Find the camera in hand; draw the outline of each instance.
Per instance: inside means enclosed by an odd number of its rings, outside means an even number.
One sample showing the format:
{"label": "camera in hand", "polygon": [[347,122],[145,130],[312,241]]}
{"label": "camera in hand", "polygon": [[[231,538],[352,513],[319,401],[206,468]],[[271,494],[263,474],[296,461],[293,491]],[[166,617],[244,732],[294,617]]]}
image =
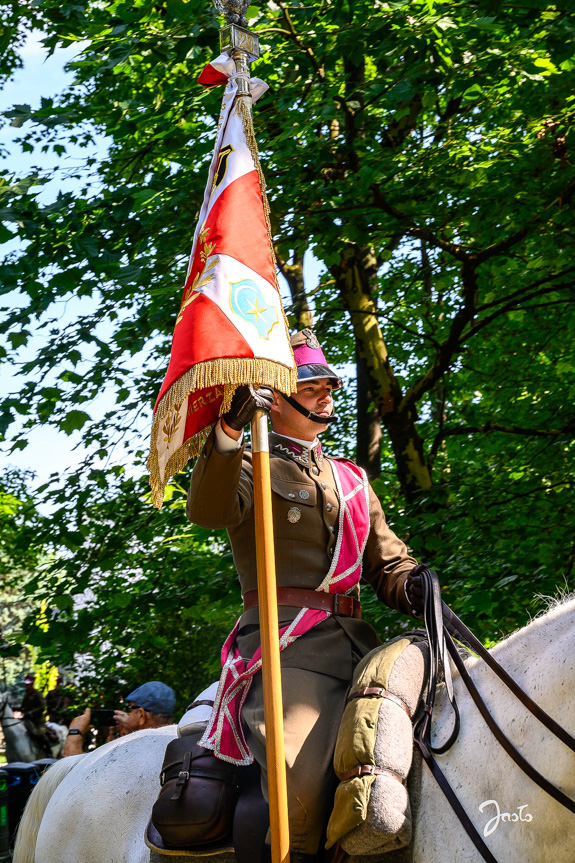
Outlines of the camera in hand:
{"label": "camera in hand", "polygon": [[96,727],[110,726],[114,725],[114,710],[112,709],[95,708],[91,710],[91,724]]}

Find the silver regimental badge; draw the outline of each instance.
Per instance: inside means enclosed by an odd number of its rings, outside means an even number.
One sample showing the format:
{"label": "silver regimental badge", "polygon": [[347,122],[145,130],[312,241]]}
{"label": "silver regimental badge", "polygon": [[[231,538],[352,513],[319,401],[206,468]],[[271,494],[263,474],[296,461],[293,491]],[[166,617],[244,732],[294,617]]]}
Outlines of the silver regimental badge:
{"label": "silver regimental badge", "polygon": [[301,510],[297,507],[292,507],[288,510],[287,517],[288,521],[293,524],[297,523],[301,517]]}
{"label": "silver regimental badge", "polygon": [[306,500],[309,499],[310,495],[308,491],[304,489],[303,489],[299,491],[299,496],[302,500]]}
{"label": "silver regimental badge", "polygon": [[302,331],[306,338],[306,344],[309,348],[314,349],[318,349],[320,346],[319,342],[312,330],[307,328]]}

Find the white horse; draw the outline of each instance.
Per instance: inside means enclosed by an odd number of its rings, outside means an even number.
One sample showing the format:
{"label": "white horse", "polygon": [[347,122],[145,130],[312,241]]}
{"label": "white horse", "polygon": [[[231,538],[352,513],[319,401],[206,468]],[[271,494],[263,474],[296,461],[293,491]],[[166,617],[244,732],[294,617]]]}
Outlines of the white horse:
{"label": "white horse", "polygon": [[[33,792],[20,827],[13,863],[61,863],[62,859],[76,863],[149,863],[149,852],[144,843],[144,830],[159,787],[158,780],[164,749],[175,727],[129,735],[79,760],[54,791],[46,786],[50,779],[55,785],[66,768],[68,759],[51,767]],[[454,683],[461,714],[461,734],[449,753],[438,758],[440,766],[498,863],[572,863],[575,817],[530,781],[496,743],[470,699],[457,674]],[[572,735],[575,731],[575,599],[559,605],[494,648],[492,654],[528,694]],[[466,664],[477,686],[501,726],[524,756],[563,792],[575,799],[575,754],[558,741],[529,714],[482,663],[471,658]],[[459,823],[427,768],[423,766],[421,803],[415,818],[414,863],[482,863],[482,859]],[[440,691],[436,702],[435,723],[437,742],[446,737],[451,726],[451,716]]]}
{"label": "white horse", "polygon": [[[28,763],[45,757],[46,753],[34,740],[30,735],[23,720],[15,717],[9,702],[9,692],[0,693],[0,723],[6,744],[6,758],[8,762],[19,761]],[[65,726],[54,723],[48,721],[47,726],[54,734],[56,738],[55,742],[51,745],[52,757],[57,758],[61,755],[65,742],[68,730]]]}

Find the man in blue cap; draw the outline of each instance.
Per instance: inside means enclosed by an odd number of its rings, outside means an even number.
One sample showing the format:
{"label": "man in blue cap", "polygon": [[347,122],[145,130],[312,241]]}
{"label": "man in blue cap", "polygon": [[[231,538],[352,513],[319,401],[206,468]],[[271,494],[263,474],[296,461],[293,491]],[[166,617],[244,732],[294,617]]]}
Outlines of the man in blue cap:
{"label": "man in blue cap", "polygon": [[[114,719],[122,736],[143,729],[155,728],[172,724],[176,700],[174,691],[167,685],[159,681],[149,681],[131,692],[127,697],[128,711],[114,710]],[[63,757],[79,754],[83,751],[84,738],[91,726],[91,709],[87,707],[83,714],[73,719],[70,724],[68,738],[62,753]]]}
{"label": "man in blue cap", "polygon": [[154,728],[172,724],[176,700],[174,692],[170,687],[159,681],[149,681],[132,691],[127,697],[128,711],[115,710],[114,718],[121,731],[122,735],[146,728]]}

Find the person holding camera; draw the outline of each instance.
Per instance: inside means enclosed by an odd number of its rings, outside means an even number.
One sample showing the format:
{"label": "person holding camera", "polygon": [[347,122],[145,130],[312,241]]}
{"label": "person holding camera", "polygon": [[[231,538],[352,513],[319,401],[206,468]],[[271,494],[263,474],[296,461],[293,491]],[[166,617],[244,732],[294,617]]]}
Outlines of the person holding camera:
{"label": "person holding camera", "polygon": [[[159,681],[149,681],[131,692],[127,697],[128,709],[124,711],[118,710],[113,711],[114,725],[110,726],[110,734],[106,743],[113,738],[113,732],[118,729],[121,736],[143,729],[156,728],[172,724],[176,700],[174,691],[167,685]],[[92,726],[92,711],[87,707],[83,714],[73,719],[70,724],[68,736],[63,750],[62,757],[83,753],[83,746],[86,735]]]}
{"label": "person holding camera", "polygon": [[167,685],[159,681],[150,681],[137,688],[127,696],[128,707],[127,711],[114,710],[114,717],[115,723],[120,729],[120,734],[125,735],[146,728],[156,728],[172,724],[176,700],[174,691]]}

